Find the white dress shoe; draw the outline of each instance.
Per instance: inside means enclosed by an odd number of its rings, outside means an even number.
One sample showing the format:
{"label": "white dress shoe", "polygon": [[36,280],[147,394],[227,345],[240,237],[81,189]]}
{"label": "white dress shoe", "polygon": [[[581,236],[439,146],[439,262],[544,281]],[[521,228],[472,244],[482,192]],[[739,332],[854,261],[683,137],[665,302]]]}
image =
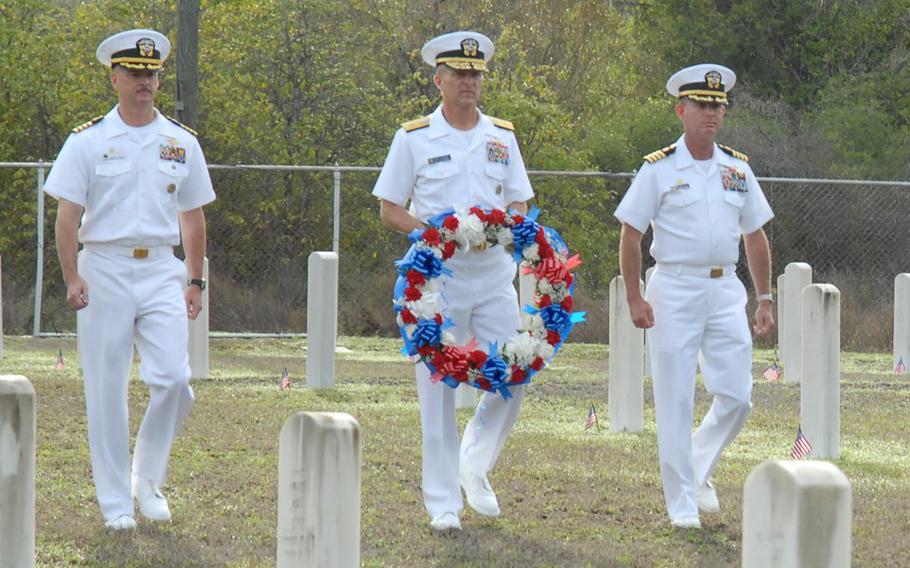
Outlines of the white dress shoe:
{"label": "white dress shoe", "polygon": [[108,530],[116,532],[121,531],[128,531],[135,530],[137,526],[135,519],[132,516],[124,514],[106,522],[105,525]]}
{"label": "white dress shoe", "polygon": [[458,515],[453,512],[445,512],[433,518],[431,522],[431,527],[437,531],[458,530],[462,529]]}
{"label": "white dress shoe", "polygon": [[671,522],[672,526],[677,528],[694,529],[700,529],[701,525],[698,516],[692,516],[690,517],[684,517],[676,519],[672,519]]}
{"label": "white dress shoe", "polygon": [[140,477],[133,477],[133,494],[139,504],[140,513],[147,519],[155,521],[171,521],[171,516],[167,501],[161,492],[157,484],[148,479]]}
{"label": "white dress shoe", "polygon": [[479,475],[462,469],[459,476],[461,485],[465,492],[469,506],[478,513],[485,516],[494,517],[500,515],[500,508],[495,494],[486,475]]}
{"label": "white dress shoe", "polygon": [[703,485],[698,487],[695,491],[699,510],[709,513],[716,513],[720,512],[720,507],[718,498],[713,483],[709,480]]}

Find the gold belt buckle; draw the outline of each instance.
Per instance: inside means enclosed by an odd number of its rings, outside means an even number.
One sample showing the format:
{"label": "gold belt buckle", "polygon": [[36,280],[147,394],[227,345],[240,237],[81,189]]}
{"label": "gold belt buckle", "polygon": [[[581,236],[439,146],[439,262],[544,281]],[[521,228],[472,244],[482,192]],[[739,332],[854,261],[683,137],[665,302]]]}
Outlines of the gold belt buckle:
{"label": "gold belt buckle", "polygon": [[712,268],[710,271],[710,278],[719,278],[723,276],[723,272],[724,272],[723,268]]}
{"label": "gold belt buckle", "polygon": [[149,249],[140,247],[133,249],[133,257],[137,259],[143,259],[148,257],[149,253]]}

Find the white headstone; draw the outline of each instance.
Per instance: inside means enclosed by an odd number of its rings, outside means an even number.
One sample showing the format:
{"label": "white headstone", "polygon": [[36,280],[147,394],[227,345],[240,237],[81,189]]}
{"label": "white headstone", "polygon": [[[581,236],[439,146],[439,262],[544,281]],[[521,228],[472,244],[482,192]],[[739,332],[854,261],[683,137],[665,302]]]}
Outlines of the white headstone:
{"label": "white headstone", "polygon": [[783,377],[784,382],[801,382],[801,326],[802,292],[804,288],[812,283],[812,270],[808,264],[799,262],[788,263],[785,269],[785,295],[787,303],[787,310],[784,314],[783,330],[785,334],[783,349],[787,357]]}
{"label": "white headstone", "polygon": [[534,274],[524,274],[525,263],[523,261],[519,266],[519,306],[521,313],[523,324],[530,315],[524,309],[525,306],[533,306],[533,302],[534,298],[537,280]]}
{"label": "white headstone", "polygon": [[803,289],[802,300],[801,408],[801,429],[812,445],[812,456],[826,458],[837,458],[839,453],[840,407],[840,291],[832,284],[812,284]]}
{"label": "white headstone", "polygon": [[906,369],[910,367],[910,273],[901,273],[895,279],[894,305],[893,362],[894,369],[901,361]]}
{"label": "white headstone", "polygon": [[333,252],[312,252],[308,258],[307,325],[307,362],[306,366],[307,384],[308,388],[335,388],[335,347],[337,332],[338,268],[338,255]]}
{"label": "white headstone", "polygon": [[0,362],[3,358],[3,317],[2,300],[2,257],[0,257]]}
{"label": "white headstone", "polygon": [[277,568],[306,567],[360,567],[361,448],[359,423],[352,417],[345,413],[301,412],[287,419],[280,433],[279,456],[277,558]]}
{"label": "white headstone", "polygon": [[[650,351],[647,340],[647,334],[643,332],[644,340],[643,372],[643,376],[651,377]],[[645,292],[656,269],[656,266],[650,266],[645,272],[644,288]]]}
{"label": "white headstone", "polygon": [[777,332],[778,364],[785,365],[785,343],[784,343],[786,319],[786,279],[785,274],[780,274],[777,279],[777,296],[776,300],[777,306],[777,318],[776,316]]}
{"label": "white headstone", "polygon": [[30,568],[35,566],[35,478],[36,456],[36,411],[35,392],[29,381],[24,376],[0,375],[0,567]]}
{"label": "white headstone", "polygon": [[851,567],[852,493],[849,480],[834,464],[820,461],[766,461],[750,473],[744,487],[742,533],[742,568],[847,568]]}
{"label": "white headstone", "polygon": [[609,385],[608,389],[609,401],[609,422],[611,431],[641,432],[643,428],[643,330],[635,327],[631,319],[622,277],[618,276],[611,281],[609,291]]}
{"label": "white headstone", "polygon": [[[209,286],[202,293],[202,311],[195,320],[188,320],[188,346],[189,362],[191,369],[191,379],[209,378]],[[209,261],[207,257],[203,259],[203,277],[207,282],[209,279]]]}

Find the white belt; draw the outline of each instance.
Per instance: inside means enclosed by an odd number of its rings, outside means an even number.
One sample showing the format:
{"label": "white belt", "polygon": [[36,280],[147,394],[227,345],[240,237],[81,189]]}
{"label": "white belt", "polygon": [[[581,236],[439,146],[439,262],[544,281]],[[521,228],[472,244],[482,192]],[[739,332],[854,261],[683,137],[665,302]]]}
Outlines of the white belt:
{"label": "white belt", "polygon": [[151,247],[143,246],[128,246],[105,243],[84,243],[83,248],[87,250],[94,251],[103,252],[140,259],[151,257],[161,256],[167,254],[173,255],[173,247],[168,245]]}
{"label": "white belt", "polygon": [[708,278],[718,278],[735,276],[736,272],[736,265],[718,266],[695,266],[679,264],[674,264],[658,263],[656,267],[657,271],[674,274],[694,276]]}

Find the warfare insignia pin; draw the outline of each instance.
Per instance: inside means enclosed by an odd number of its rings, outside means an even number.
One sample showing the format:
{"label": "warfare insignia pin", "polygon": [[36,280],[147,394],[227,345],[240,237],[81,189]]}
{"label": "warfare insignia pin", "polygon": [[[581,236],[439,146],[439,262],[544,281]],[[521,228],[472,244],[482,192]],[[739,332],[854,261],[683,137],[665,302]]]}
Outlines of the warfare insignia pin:
{"label": "warfare insignia pin", "polygon": [[712,70],[705,74],[705,81],[709,89],[716,90],[720,90],[721,80],[722,78],[720,72]]}
{"label": "warfare insignia pin", "polygon": [[148,38],[141,38],[136,42],[136,46],[140,53],[141,57],[153,57],[155,47],[155,43],[152,39]]}
{"label": "warfare insignia pin", "polygon": [[689,189],[690,185],[681,179],[677,179],[675,185],[670,186],[670,191],[675,191]]}
{"label": "warfare insignia pin", "polygon": [[465,38],[461,43],[462,50],[464,55],[468,57],[476,57],[479,46],[479,44],[477,40],[473,38]]}

